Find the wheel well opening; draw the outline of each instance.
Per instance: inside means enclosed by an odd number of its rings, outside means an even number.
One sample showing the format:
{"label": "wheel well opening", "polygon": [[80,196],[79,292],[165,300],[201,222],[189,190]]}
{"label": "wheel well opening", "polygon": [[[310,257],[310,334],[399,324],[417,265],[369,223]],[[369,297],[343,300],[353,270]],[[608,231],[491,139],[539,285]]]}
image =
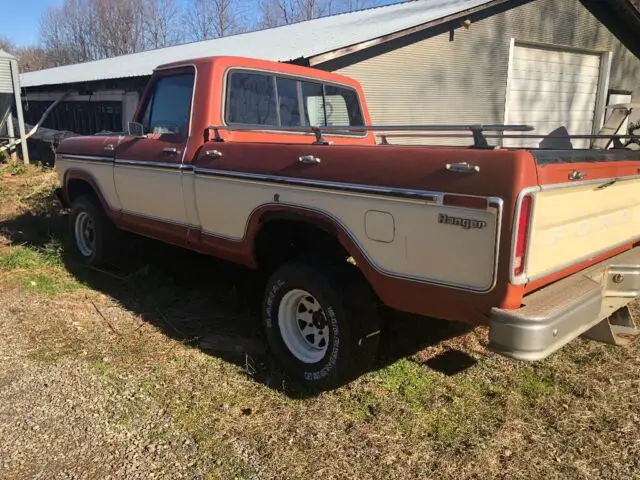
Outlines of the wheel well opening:
{"label": "wheel well opening", "polygon": [[95,199],[98,199],[97,195],[90,183],[84,180],[80,179],[70,179],[67,185],[67,193],[68,199],[71,204],[78,198],[81,196],[88,196]]}
{"label": "wheel well opening", "polygon": [[333,232],[327,231],[327,229],[302,220],[273,220],[263,225],[258,235],[254,246],[256,262],[259,268],[270,271],[292,259],[305,256],[312,257],[328,261],[341,262],[345,261],[350,255],[338,240]]}

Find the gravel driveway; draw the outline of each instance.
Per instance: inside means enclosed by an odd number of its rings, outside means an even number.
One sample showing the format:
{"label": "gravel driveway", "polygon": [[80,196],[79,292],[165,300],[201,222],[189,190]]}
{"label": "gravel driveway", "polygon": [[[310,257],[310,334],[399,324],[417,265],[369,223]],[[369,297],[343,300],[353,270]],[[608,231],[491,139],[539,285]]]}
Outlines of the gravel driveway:
{"label": "gravel driveway", "polygon": [[71,356],[46,358],[25,332],[37,321],[49,321],[65,312],[51,312],[57,307],[53,301],[11,292],[0,294],[0,436],[0,476],[4,479],[78,479],[82,478],[121,479],[150,478],[204,478],[208,463],[215,460],[200,455],[193,439],[174,425],[171,417],[134,381],[123,379],[117,382],[108,383],[90,367],[80,350],[78,359]]}

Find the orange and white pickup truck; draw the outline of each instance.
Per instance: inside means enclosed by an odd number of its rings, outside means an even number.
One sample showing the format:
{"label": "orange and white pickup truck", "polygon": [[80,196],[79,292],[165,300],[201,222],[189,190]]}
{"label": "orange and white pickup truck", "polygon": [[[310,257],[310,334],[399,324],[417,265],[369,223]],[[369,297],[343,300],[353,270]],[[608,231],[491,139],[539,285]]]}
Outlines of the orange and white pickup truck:
{"label": "orange and white pickup truck", "polygon": [[[523,361],[543,359],[581,334],[612,343],[623,343],[638,334],[626,305],[640,294],[640,152],[621,147],[605,150],[512,149],[489,145],[488,139],[519,135],[507,132],[532,130],[524,125],[373,127],[360,84],[348,77],[299,66],[235,57],[209,57],[157,67],[127,133],[109,133],[65,139],[58,147],[56,162],[62,201],[71,209],[70,222],[76,253],[86,264],[96,264],[117,253],[118,231],[125,230],[268,272],[262,314],[268,345],[281,366],[294,378],[317,388],[332,388],[353,378],[374,357],[379,338],[378,305],[426,316],[489,326],[491,349]],[[469,145],[453,147],[389,144],[399,130],[406,134],[431,136],[451,132],[459,144],[461,134],[468,135]]]}

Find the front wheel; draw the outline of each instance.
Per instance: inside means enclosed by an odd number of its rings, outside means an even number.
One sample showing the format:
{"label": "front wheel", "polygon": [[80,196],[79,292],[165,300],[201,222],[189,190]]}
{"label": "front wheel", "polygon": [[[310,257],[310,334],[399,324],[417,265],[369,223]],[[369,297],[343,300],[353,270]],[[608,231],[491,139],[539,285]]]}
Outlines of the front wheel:
{"label": "front wheel", "polygon": [[335,388],[349,381],[369,366],[377,351],[379,336],[379,324],[376,299],[357,271],[350,265],[329,266],[299,261],[286,264],[275,272],[268,283],[263,304],[263,321],[269,346],[277,361],[292,378],[314,388],[325,390]]}
{"label": "front wheel", "polygon": [[75,253],[82,263],[89,266],[97,266],[106,262],[111,256],[117,246],[118,238],[117,228],[113,225],[97,202],[88,196],[82,196],[73,201],[70,216],[70,226],[71,236]]}

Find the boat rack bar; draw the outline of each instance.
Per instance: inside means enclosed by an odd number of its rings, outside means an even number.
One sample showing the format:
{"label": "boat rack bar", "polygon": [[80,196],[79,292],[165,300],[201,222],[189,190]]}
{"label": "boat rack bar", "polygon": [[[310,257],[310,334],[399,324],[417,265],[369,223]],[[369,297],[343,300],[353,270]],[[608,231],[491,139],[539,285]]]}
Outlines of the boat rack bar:
{"label": "boat rack bar", "polygon": [[[547,135],[523,134],[518,135],[510,134],[486,134],[485,138],[516,138],[535,139],[542,138],[565,139],[627,139],[640,140],[640,136],[636,135],[595,135],[591,134],[579,135]],[[383,135],[390,138],[413,137],[443,137],[468,138],[469,134],[430,134],[391,133]]]}
{"label": "boat rack bar", "polygon": [[[233,131],[289,132],[308,133],[313,133],[316,139],[314,143],[319,144],[329,144],[324,138],[325,134],[335,134],[339,135],[369,132],[466,132],[474,138],[474,148],[494,148],[487,143],[485,132],[498,132],[515,131],[522,132],[533,131],[534,127],[526,125],[483,124],[434,124],[432,125],[375,125],[353,126],[314,126],[292,127],[281,127],[262,125],[239,125],[209,126],[205,128],[204,135],[205,142],[210,140],[210,130],[214,133],[213,141],[224,141],[220,134],[220,130]],[[443,137],[450,136],[443,133]]]}
{"label": "boat rack bar", "polygon": [[[491,138],[506,139],[538,139],[542,138],[565,139],[607,139],[617,141],[624,139],[633,140],[640,140],[640,136],[632,135],[595,135],[591,134],[579,135],[565,135],[531,134],[524,133],[516,134],[507,134],[503,132],[532,132],[535,128],[529,125],[483,124],[434,124],[430,125],[377,125],[355,126],[316,126],[294,127],[272,127],[264,125],[243,125],[207,126],[204,133],[205,141],[209,141],[211,130],[214,134],[213,141],[223,141],[219,130],[237,131],[284,132],[311,133],[315,135],[315,144],[329,144],[323,136],[332,134],[339,135],[363,133],[370,131],[379,133],[383,144],[388,144],[387,138],[427,137],[432,138],[467,138],[471,135],[474,140],[474,148],[495,148],[487,143],[487,139]],[[499,132],[488,134],[484,132]]]}

